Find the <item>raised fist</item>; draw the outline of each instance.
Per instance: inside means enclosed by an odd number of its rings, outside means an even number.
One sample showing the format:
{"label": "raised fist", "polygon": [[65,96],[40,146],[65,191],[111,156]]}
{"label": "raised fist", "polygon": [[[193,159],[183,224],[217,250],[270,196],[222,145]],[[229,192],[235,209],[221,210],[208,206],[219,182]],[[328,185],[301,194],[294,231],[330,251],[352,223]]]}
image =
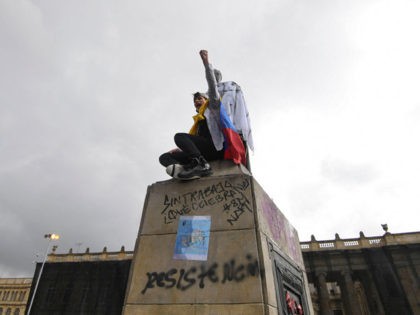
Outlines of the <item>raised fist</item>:
{"label": "raised fist", "polygon": [[208,58],[208,51],[206,50],[200,50],[200,52],[199,53],[202,60],[204,64],[208,64],[209,63]]}

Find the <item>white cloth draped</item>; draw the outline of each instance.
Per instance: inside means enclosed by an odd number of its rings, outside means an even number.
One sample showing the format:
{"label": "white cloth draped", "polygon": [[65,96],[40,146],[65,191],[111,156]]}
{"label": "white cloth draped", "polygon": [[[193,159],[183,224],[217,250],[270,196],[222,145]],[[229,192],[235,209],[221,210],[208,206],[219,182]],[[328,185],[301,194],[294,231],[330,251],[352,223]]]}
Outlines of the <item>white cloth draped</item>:
{"label": "white cloth draped", "polygon": [[239,85],[232,81],[228,81],[226,82],[221,82],[217,84],[218,91],[220,95],[222,103],[233,124],[237,130],[239,134],[241,134],[250,149],[254,150],[251,126],[250,121],[249,114],[243,94],[241,89]]}

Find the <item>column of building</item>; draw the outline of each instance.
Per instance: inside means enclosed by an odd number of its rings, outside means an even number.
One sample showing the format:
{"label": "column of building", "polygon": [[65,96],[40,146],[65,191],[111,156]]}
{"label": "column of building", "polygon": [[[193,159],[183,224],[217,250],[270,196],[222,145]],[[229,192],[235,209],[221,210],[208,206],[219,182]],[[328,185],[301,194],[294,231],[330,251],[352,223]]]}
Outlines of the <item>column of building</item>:
{"label": "column of building", "polygon": [[361,315],[358,300],[355,291],[351,271],[350,269],[341,271],[341,278],[339,282],[340,288],[343,293],[342,296],[346,314],[351,315]]}
{"label": "column of building", "polygon": [[329,293],[328,291],[326,277],[327,273],[324,271],[319,271],[321,272],[316,272],[316,278],[318,283],[317,288],[318,286],[318,292],[319,304],[320,310],[322,315],[331,315],[333,314],[329,303]]}
{"label": "column of building", "polygon": [[376,315],[384,315],[385,313],[380,297],[380,296],[373,278],[371,272],[367,271],[369,270],[364,270],[360,275],[360,279],[366,291],[366,295],[370,298],[367,299],[371,312]]}

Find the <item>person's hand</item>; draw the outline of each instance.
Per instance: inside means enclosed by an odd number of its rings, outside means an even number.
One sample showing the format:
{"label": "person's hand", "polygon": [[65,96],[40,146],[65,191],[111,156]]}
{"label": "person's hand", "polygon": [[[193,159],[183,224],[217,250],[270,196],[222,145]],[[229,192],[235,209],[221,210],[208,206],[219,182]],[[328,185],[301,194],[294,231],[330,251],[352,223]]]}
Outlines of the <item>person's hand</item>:
{"label": "person's hand", "polygon": [[202,60],[204,64],[209,64],[208,55],[208,51],[206,50],[200,50],[200,52],[199,53]]}

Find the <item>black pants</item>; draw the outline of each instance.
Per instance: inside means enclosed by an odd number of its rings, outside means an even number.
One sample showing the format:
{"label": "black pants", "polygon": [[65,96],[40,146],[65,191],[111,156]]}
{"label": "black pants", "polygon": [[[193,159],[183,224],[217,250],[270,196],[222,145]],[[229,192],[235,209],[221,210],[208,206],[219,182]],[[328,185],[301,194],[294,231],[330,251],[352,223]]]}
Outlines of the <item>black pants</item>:
{"label": "black pants", "polygon": [[223,159],[224,154],[224,150],[217,151],[211,139],[204,137],[191,135],[186,133],[176,133],[174,139],[175,143],[181,151],[170,152],[162,154],[159,158],[160,163],[165,167],[174,164],[188,164],[192,158],[198,157],[201,155],[208,161],[220,159]]}

